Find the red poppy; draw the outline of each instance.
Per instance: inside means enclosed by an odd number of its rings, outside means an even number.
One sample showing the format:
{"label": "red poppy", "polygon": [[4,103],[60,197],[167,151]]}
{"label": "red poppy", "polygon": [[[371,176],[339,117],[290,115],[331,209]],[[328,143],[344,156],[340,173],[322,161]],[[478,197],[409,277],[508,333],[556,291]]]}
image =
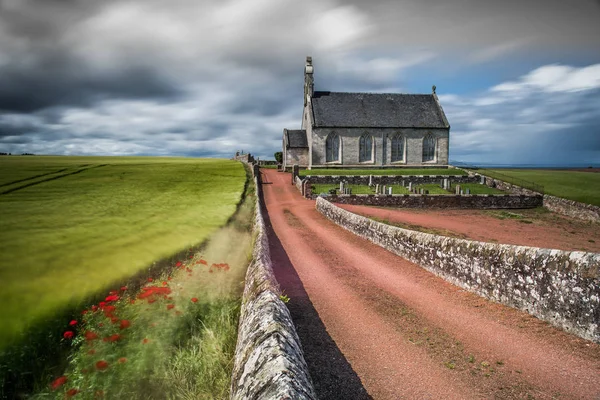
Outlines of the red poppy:
{"label": "red poppy", "polygon": [[168,304],[166,307],[168,310],[172,309],[176,306],[173,304]]}
{"label": "red poppy", "polygon": [[119,358],[118,361],[119,363],[123,363],[127,362],[127,358],[123,357]]}
{"label": "red poppy", "polygon": [[94,332],[90,331],[86,331],[84,334],[84,336],[87,341],[91,341],[97,339],[98,339],[98,335]]}
{"label": "red poppy", "polygon": [[111,295],[116,295],[119,293],[115,290],[111,291],[108,293]]}
{"label": "red poppy", "polygon": [[176,267],[180,267],[182,264],[179,260],[175,265]]}
{"label": "red poppy", "polygon": [[208,265],[207,261],[206,261],[202,259],[197,262],[204,265]]}
{"label": "red poppy", "polygon": [[108,305],[103,308],[103,311],[106,317],[111,317],[116,309],[116,307],[111,305]]}
{"label": "red poppy", "polygon": [[65,333],[64,331],[63,337],[66,339],[72,339],[74,336],[74,332],[70,331],[66,331]]}
{"label": "red poppy", "polygon": [[143,299],[155,296],[156,295],[167,295],[171,293],[171,289],[167,287],[148,286],[150,287],[146,287],[142,288],[142,293],[137,296],[138,299]]}
{"label": "red poppy", "polygon": [[88,310],[83,310],[81,314],[84,315],[85,315],[90,311]]}
{"label": "red poppy", "polygon": [[115,342],[121,339],[121,336],[118,334],[114,334],[112,335],[104,338],[103,341],[108,342]]}
{"label": "red poppy", "polygon": [[172,278],[170,277],[169,276],[167,280],[170,281],[171,281]]}
{"label": "red poppy", "polygon": [[151,298],[146,301],[150,304],[154,303],[156,300],[156,298]]}
{"label": "red poppy", "polygon": [[109,366],[108,362],[105,361],[105,360],[101,360],[97,362],[96,363],[95,365],[97,370],[101,371],[106,370]]}
{"label": "red poppy", "polygon": [[163,281],[162,284],[163,286],[167,286],[169,284],[165,281]]}
{"label": "red poppy", "polygon": [[154,280],[152,278],[148,278],[147,280],[148,282],[152,282]]}
{"label": "red poppy", "polygon": [[144,338],[142,342],[144,344],[145,344],[149,343],[150,340],[146,338]]}
{"label": "red poppy", "polygon": [[77,321],[75,320],[71,320],[69,323],[70,326],[75,326],[77,323]]}
{"label": "red poppy", "polygon": [[194,303],[197,303],[198,302],[198,298],[195,297],[190,300]]}
{"label": "red poppy", "polygon": [[130,304],[135,304],[135,299],[131,299],[130,302]]}
{"label": "red poppy", "polygon": [[115,295],[111,295],[106,297],[105,300],[107,302],[118,301],[119,299],[119,295],[118,297],[115,293]]}
{"label": "red poppy", "polygon": [[192,269],[188,267],[187,267],[184,269],[188,272],[192,272]]}
{"label": "red poppy", "polygon": [[99,323],[98,325],[99,327],[103,327],[105,325],[103,323]]}
{"label": "red poppy", "polygon": [[75,394],[79,393],[79,390],[75,388],[70,388],[66,393],[67,397],[71,397],[77,395]]}
{"label": "red poppy", "polygon": [[95,349],[90,349],[87,353],[87,354],[92,355],[93,355],[97,352],[96,351]]}
{"label": "red poppy", "polygon": [[99,308],[103,309],[106,304],[105,302],[100,302],[99,304]]}
{"label": "red poppy", "polygon": [[67,378],[66,376],[60,376],[51,383],[50,386],[52,390],[56,390],[57,389],[66,383],[68,379]]}
{"label": "red poppy", "polygon": [[193,259],[193,255],[191,255],[190,254],[189,259]]}
{"label": "red poppy", "polygon": [[129,327],[131,326],[129,325],[131,325],[129,320],[121,320],[120,325],[120,329],[125,329]]}
{"label": "red poppy", "polygon": [[127,287],[125,286],[123,286],[119,289],[122,291],[126,291],[127,289]]}
{"label": "red poppy", "polygon": [[98,309],[99,308],[95,305],[94,304],[91,308],[93,312],[97,311]]}
{"label": "red poppy", "polygon": [[114,316],[111,317],[111,322],[114,324],[118,322],[119,322],[119,318],[118,318]]}

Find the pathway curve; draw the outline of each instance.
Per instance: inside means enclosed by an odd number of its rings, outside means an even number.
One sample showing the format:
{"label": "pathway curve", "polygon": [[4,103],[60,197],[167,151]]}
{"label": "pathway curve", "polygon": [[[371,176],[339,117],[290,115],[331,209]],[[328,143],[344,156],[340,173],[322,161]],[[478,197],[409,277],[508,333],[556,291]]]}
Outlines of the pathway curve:
{"label": "pathway curve", "polygon": [[329,221],[314,209],[314,202],[302,198],[290,181],[290,174],[269,170],[261,170],[267,183],[263,185],[267,213],[266,220],[275,274],[282,288],[290,298],[289,307],[300,337],[316,391],[321,399],[406,399],[537,398],[600,399],[600,346],[567,334],[521,312],[484,300],[444,281],[416,265],[348,232]]}

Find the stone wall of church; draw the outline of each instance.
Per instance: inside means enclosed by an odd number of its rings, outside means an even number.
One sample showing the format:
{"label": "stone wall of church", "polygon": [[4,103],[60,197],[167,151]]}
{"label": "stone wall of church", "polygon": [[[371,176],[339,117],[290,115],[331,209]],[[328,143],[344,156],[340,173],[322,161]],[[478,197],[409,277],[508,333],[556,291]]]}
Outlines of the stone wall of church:
{"label": "stone wall of church", "polygon": [[308,148],[287,148],[285,154],[286,159],[285,164],[288,168],[296,164],[302,167],[308,166]]}
{"label": "stone wall of church", "polygon": [[[312,148],[311,155],[313,167],[338,164],[369,167],[373,166],[390,165],[448,165],[449,131],[445,129],[409,129],[375,128],[368,129],[358,128],[315,128],[311,136]],[[339,162],[327,163],[325,153],[325,144],[327,136],[334,131],[340,136],[341,157]],[[359,162],[359,139],[365,132],[373,136],[373,156],[370,162]],[[422,163],[423,138],[428,133],[432,133],[437,140],[435,161]],[[405,138],[404,155],[403,161],[391,162],[391,141],[393,136],[399,133]]]}

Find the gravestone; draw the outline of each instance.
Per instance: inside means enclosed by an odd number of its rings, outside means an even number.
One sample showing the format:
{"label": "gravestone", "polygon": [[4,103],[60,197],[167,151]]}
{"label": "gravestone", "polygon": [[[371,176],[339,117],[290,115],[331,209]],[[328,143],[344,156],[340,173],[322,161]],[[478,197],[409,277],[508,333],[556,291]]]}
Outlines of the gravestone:
{"label": "gravestone", "polygon": [[343,193],[344,191],[344,182],[340,181],[339,188],[340,193]]}
{"label": "gravestone", "polygon": [[455,188],[455,194],[458,195],[462,194],[461,191],[462,193],[460,185],[456,185]]}
{"label": "gravestone", "polygon": [[388,189],[389,195],[392,195],[392,188],[391,185]]}
{"label": "gravestone", "polygon": [[412,182],[409,182],[408,185],[408,190],[412,192],[412,188],[413,190],[412,186]]}
{"label": "gravestone", "polygon": [[369,175],[369,185],[370,187],[373,186],[373,181],[372,183],[373,177],[372,175]]}
{"label": "gravestone", "polygon": [[292,167],[292,179],[291,183],[294,184],[295,184],[295,180],[296,176],[299,176],[299,166],[296,164],[295,163]]}
{"label": "gravestone", "polygon": [[444,178],[443,181],[443,189],[445,190],[449,190],[450,188],[450,182],[448,178]]}
{"label": "gravestone", "polygon": [[470,193],[470,188],[466,188],[465,190],[465,194],[469,195]]}
{"label": "gravestone", "polygon": [[378,194],[379,192],[379,186],[381,185],[377,184],[375,186],[375,193]]}
{"label": "gravestone", "polygon": [[486,184],[485,181],[485,176],[481,175],[480,178],[480,184],[484,185]]}

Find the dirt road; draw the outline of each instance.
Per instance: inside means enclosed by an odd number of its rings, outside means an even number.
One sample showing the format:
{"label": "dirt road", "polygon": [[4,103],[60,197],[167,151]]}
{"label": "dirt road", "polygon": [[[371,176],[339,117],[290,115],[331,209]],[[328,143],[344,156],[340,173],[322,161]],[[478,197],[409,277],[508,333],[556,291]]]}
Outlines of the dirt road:
{"label": "dirt road", "polygon": [[416,265],[346,231],[327,220],[314,209],[314,202],[302,198],[290,181],[290,175],[270,170],[261,170],[267,183],[263,185],[272,258],[277,278],[291,300],[288,304],[300,337],[315,388],[321,399],[386,399],[561,398],[600,399],[600,346],[567,334],[521,312],[489,302],[447,283]]}

